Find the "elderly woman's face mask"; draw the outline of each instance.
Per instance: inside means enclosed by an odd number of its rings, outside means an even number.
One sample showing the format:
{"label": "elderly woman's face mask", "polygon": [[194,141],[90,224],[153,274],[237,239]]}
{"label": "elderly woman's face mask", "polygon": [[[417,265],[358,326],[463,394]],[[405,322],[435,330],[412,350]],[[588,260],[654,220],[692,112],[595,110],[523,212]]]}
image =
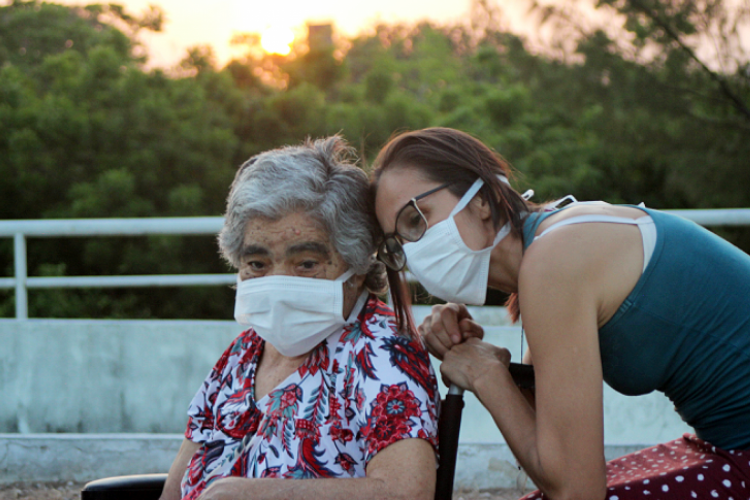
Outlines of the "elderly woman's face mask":
{"label": "elderly woman's face mask", "polygon": [[[348,321],[343,316],[345,283],[353,274],[339,254],[332,249],[326,233],[307,214],[293,213],[279,220],[253,219],[246,225],[235,306],[235,318],[241,324],[252,327],[256,333],[274,346],[284,356],[297,356],[312,350],[316,345],[343,326]],[[355,306],[353,313],[355,320],[358,310]]]}

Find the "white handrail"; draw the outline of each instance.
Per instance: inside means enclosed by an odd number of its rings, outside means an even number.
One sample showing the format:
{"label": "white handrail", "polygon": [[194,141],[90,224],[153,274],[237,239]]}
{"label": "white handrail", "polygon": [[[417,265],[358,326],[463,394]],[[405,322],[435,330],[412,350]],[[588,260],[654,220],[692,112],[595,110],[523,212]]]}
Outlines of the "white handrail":
{"label": "white handrail", "polygon": [[750,208],[742,209],[681,209],[663,210],[663,212],[674,214],[693,221],[703,226],[745,226],[750,225]]}
{"label": "white handrail", "polygon": [[[26,238],[112,236],[179,235],[217,235],[223,224],[223,217],[171,217],[167,218],[59,219],[33,220],[0,220],[0,237],[12,237],[14,241],[14,278],[0,278],[0,289],[15,289],[16,301],[16,319],[28,319],[28,288],[88,288],[121,287],[196,286],[228,285],[235,282],[237,276],[233,273],[219,274],[126,276],[27,277]],[[750,226],[750,208],[726,209],[663,210],[675,214],[705,226]]]}
{"label": "white handrail", "polygon": [[223,225],[223,217],[172,217],[170,218],[114,218],[92,219],[56,219],[34,220],[0,220],[0,237],[9,237],[19,233],[23,234],[28,237],[54,237],[115,236],[136,236],[154,234],[189,235],[217,234]]}

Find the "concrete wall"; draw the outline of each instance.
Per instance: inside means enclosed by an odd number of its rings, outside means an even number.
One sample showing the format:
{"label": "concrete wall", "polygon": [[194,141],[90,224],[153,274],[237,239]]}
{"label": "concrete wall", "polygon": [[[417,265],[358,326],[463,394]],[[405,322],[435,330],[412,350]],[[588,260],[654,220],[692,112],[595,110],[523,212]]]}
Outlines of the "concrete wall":
{"label": "concrete wall", "polygon": [[[232,321],[172,321],[0,320],[0,482],[66,480],[84,481],[110,475],[166,471],[180,444],[187,405],[212,366],[241,328]],[[605,387],[605,431],[606,455],[611,458],[648,445],[673,439],[690,430],[676,415],[666,397],[657,393],[635,398],[622,396]],[[518,474],[513,458],[492,420],[473,395],[467,393],[461,428],[457,486],[464,488],[515,487]],[[483,308],[472,311],[476,319],[486,327],[486,340],[510,348],[514,360],[521,359],[521,329],[508,324],[503,309]],[[429,312],[428,308],[415,307],[418,322]]]}
{"label": "concrete wall", "polygon": [[52,432],[105,433],[131,432],[160,433],[180,433],[184,428],[187,405],[212,366],[241,328],[233,322],[211,321],[168,321],[0,320],[0,387],[2,391],[2,404],[0,408],[0,432],[41,433]]}
{"label": "concrete wall", "polygon": [[[182,433],[187,405],[212,366],[241,328],[231,321],[172,321],[0,320],[0,433]],[[667,398],[657,393],[635,398],[622,396],[605,386],[605,442],[612,444],[653,443],[669,440],[690,430],[677,416]],[[521,328],[508,325],[503,310],[496,308],[483,308],[473,311],[477,320],[486,326],[486,340],[509,347],[515,360],[521,358]],[[467,394],[461,433],[462,442],[504,442],[491,419],[472,394]],[[418,321],[428,312],[428,308],[418,307],[414,311]]]}

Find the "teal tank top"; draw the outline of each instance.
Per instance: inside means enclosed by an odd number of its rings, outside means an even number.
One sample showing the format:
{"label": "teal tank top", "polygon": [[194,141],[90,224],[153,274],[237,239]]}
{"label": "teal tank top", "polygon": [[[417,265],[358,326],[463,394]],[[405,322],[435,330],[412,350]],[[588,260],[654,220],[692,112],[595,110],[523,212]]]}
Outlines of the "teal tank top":
{"label": "teal tank top", "polygon": [[[635,287],[612,318],[599,331],[600,349],[604,380],[614,389],[626,395],[641,395],[657,390],[669,397],[683,420],[695,429],[697,436],[723,449],[750,449],[750,256],[728,242],[696,224],[680,217],[641,207],[631,206],[647,213],[654,221],[657,237],[653,255]],[[556,211],[531,214],[524,223],[524,249],[533,242],[537,226]]]}

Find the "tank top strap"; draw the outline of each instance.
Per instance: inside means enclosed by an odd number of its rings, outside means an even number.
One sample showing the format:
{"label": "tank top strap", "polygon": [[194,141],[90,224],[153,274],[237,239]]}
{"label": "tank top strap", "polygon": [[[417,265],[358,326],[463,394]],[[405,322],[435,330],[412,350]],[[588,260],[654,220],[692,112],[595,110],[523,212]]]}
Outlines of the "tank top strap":
{"label": "tank top strap", "polygon": [[649,214],[645,215],[636,219],[596,214],[590,214],[570,218],[553,224],[542,232],[536,239],[540,238],[546,234],[558,228],[573,224],[598,222],[637,225],[641,233],[643,250],[643,271],[645,271],[649,263],[655,249],[657,236],[656,229],[653,220]]}
{"label": "tank top strap", "polygon": [[637,219],[633,219],[629,218],[595,214],[588,214],[569,218],[553,224],[542,232],[536,239],[540,238],[554,230],[569,225],[583,223],[594,223],[598,222],[609,223],[615,223],[637,225],[646,224],[651,222],[650,216],[646,215]]}

